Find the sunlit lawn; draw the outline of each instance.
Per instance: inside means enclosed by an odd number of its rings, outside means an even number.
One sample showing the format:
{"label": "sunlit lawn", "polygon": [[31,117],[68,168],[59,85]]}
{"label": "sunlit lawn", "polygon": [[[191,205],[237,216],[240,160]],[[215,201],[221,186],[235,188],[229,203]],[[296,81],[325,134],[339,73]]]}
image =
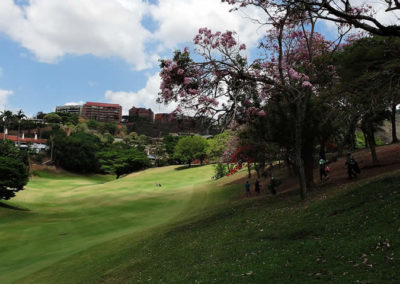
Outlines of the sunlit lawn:
{"label": "sunlit lawn", "polygon": [[[160,224],[166,224],[176,219],[182,218],[191,212],[193,213],[215,200],[209,200],[207,186],[213,173],[211,166],[182,170],[177,170],[173,167],[152,169],[115,180],[109,176],[89,176],[85,177],[64,173],[60,174],[42,173],[38,176],[33,177],[24,191],[19,192],[17,197],[7,203],[30,211],[19,211],[0,208],[0,283],[7,283],[26,276],[73,254],[101,243],[129,234],[137,233]],[[155,187],[156,182],[161,183],[162,187]]]}

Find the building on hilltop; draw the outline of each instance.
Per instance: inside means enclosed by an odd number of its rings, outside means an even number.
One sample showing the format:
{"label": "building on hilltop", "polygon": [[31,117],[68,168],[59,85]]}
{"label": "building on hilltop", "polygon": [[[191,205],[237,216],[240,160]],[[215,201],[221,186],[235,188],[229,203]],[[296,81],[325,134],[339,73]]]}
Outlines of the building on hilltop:
{"label": "building on hilltop", "polygon": [[100,103],[94,102],[88,102],[83,105],[82,117],[86,119],[90,119],[102,122],[109,122],[118,124],[121,122],[122,114],[122,107],[117,104]]}
{"label": "building on hilltop", "polygon": [[169,113],[157,113],[159,114],[155,114],[154,122],[157,124],[169,124],[172,120],[172,115]]}
{"label": "building on hilltop", "polygon": [[82,114],[83,106],[81,105],[66,105],[62,106],[57,106],[55,110],[55,112],[69,113],[74,115],[81,116]]}
{"label": "building on hilltop", "polygon": [[132,107],[129,111],[129,117],[132,121],[139,120],[145,120],[151,122],[155,121],[154,120],[154,114],[151,109],[141,108]]}

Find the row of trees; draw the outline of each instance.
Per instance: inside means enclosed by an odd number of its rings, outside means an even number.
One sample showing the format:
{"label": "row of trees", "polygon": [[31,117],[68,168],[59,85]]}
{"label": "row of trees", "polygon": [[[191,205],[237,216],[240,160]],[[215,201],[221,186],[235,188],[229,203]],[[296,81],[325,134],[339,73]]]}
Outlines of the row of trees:
{"label": "row of trees", "polygon": [[99,137],[90,133],[82,132],[75,132],[68,136],[61,130],[56,130],[53,133],[49,142],[52,148],[52,158],[55,164],[67,170],[82,173],[102,173],[115,174],[117,178],[124,174],[146,168],[150,165],[147,157],[142,148],[133,146],[123,142],[114,143],[110,142],[102,142]]}
{"label": "row of trees", "polygon": [[[245,126],[248,137],[246,151],[261,153],[259,160],[265,162],[269,145],[278,145],[287,164],[291,165],[298,177],[301,197],[305,198],[313,180],[314,150],[319,146],[321,156],[325,156],[325,146],[328,141],[335,141],[340,153],[345,146],[354,147],[356,127],[360,127],[364,133],[370,147],[373,164],[377,163],[374,132],[389,113],[394,124],[396,106],[398,102],[398,63],[399,43],[398,38],[367,37],[356,41],[354,35],[345,37],[354,26],[381,36],[398,36],[400,28],[396,25],[387,26],[378,21],[369,5],[356,6],[349,1],[299,1],[223,0],[238,10],[250,5],[259,9],[264,18],[255,19],[268,30],[258,46],[259,57],[251,62],[244,56],[245,44],[240,42],[234,31],[216,32],[202,27],[194,39],[196,55],[192,56],[188,48],[176,51],[171,60],[161,60],[161,90],[158,100],[167,104],[173,101],[179,101],[178,111],[193,110],[199,115],[213,116],[222,125],[240,124]],[[338,38],[329,41],[317,31],[320,19],[336,22],[338,26]],[[388,12],[400,9],[397,1],[384,1]],[[395,130],[393,130],[393,141],[397,141]]]}

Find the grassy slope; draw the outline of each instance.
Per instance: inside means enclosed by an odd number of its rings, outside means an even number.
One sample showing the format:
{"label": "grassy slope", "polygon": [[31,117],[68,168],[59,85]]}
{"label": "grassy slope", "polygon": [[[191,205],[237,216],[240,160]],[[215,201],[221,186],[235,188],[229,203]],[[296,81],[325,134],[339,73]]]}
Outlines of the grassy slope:
{"label": "grassy slope", "polygon": [[[132,223],[112,219],[115,224],[101,223],[109,229],[114,228],[110,234],[92,228],[93,224],[88,224],[92,234],[90,239],[74,238],[73,246],[79,246],[84,241],[94,245],[85,250],[81,248],[69,252],[43,265],[44,269],[32,274],[26,272],[22,282],[43,283],[100,282],[127,282],[148,281],[173,283],[202,282],[303,282],[315,279],[329,280],[338,283],[359,281],[386,282],[398,282],[400,243],[400,203],[399,174],[352,188],[343,187],[326,192],[313,192],[308,202],[300,203],[296,194],[281,195],[276,198],[264,196],[247,200],[231,200],[241,190],[241,186],[218,187],[205,179],[201,180],[200,174],[209,174],[207,167],[185,171],[175,171],[176,179],[169,178],[171,185],[179,183],[183,190],[154,193],[154,188],[145,185],[148,180],[140,175],[132,178],[131,182],[137,179],[143,188],[138,191],[141,195],[154,194],[153,198],[159,199],[160,216],[156,217],[157,206],[149,208],[148,197],[136,197],[124,207],[125,202],[116,196],[120,214],[138,215],[135,204],[143,204],[140,217],[144,224],[141,231]],[[185,182],[199,183],[195,191],[185,189]],[[77,190],[72,196],[89,194],[90,186],[83,191]],[[164,205],[166,198],[176,201],[181,198],[179,204]],[[82,200],[81,210],[87,200],[82,196],[73,201]],[[163,183],[163,170],[159,169],[160,182]],[[53,238],[58,240],[69,237],[57,235]],[[111,203],[102,209],[110,212]],[[176,217],[180,214],[186,215],[187,219]],[[99,195],[111,193],[107,189]],[[101,192],[97,186],[92,189]],[[119,217],[117,213],[109,216]]]}
{"label": "grassy slope", "polygon": [[[43,174],[32,179],[25,190],[7,204],[29,209],[31,211],[18,211],[0,208],[0,283],[7,283],[29,275],[39,270],[52,265],[65,258],[96,245],[127,235],[138,238],[140,232],[152,227],[182,219],[185,215],[194,213],[213,202],[217,202],[218,198],[208,199],[208,190],[209,178],[212,174],[212,166],[183,170],[176,170],[172,167],[152,169],[117,180],[104,183],[110,179],[98,176],[82,177],[73,175]],[[162,188],[155,187],[155,182],[161,182]]]}

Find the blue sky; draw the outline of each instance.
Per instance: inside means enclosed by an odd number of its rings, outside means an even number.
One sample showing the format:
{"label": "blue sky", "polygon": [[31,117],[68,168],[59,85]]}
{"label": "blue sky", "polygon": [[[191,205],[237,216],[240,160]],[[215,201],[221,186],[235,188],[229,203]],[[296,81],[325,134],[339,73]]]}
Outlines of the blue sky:
{"label": "blue sky", "polygon": [[142,107],[150,107],[156,112],[172,111],[174,106],[160,106],[155,103],[160,82],[158,75],[158,59],[171,56],[173,50],[190,44],[200,27],[207,27],[213,30],[235,30],[241,39],[250,49],[256,46],[259,38],[263,36],[264,29],[249,21],[246,16],[256,17],[260,16],[256,10],[248,9],[245,13],[229,13],[230,6],[217,0],[86,0],[0,0],[0,109],[22,110],[29,115],[35,115],[38,111],[51,112],[58,105],[91,101],[117,103],[122,105],[125,114],[131,106]]}

